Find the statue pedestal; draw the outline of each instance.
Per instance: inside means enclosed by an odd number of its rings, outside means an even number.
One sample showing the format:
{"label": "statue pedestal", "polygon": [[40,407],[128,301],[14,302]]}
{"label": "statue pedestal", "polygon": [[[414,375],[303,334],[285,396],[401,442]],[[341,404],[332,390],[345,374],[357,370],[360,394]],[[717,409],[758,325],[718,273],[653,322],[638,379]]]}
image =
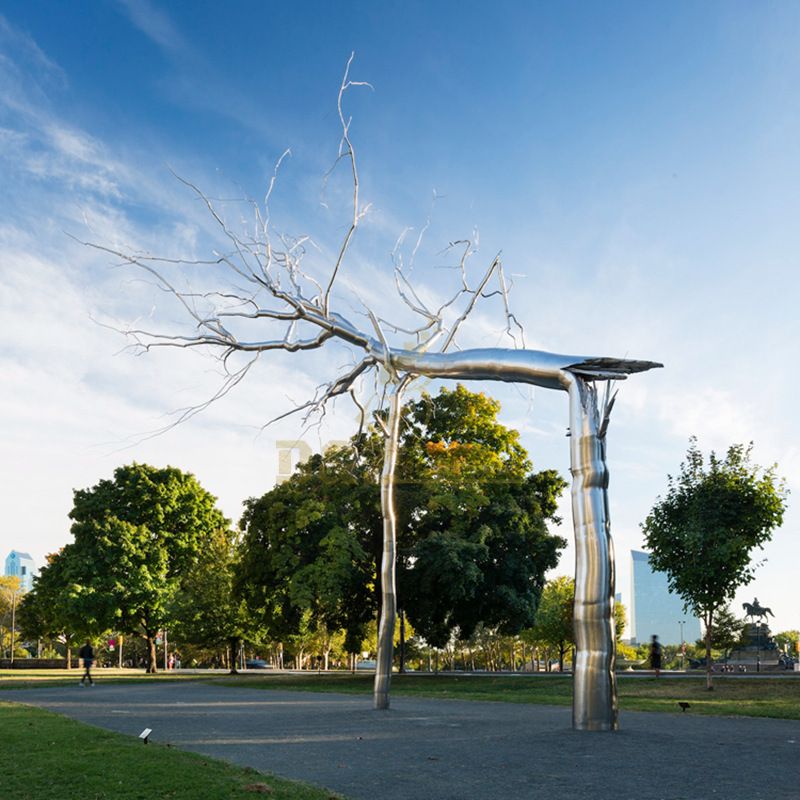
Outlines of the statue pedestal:
{"label": "statue pedestal", "polygon": [[765,623],[751,623],[746,626],[744,640],[746,644],[732,652],[727,663],[735,668],[745,668],[748,672],[755,671],[771,671],[779,668],[780,651],[770,632],[769,626]]}
{"label": "statue pedestal", "polygon": [[745,629],[745,635],[746,647],[759,647],[763,648],[769,643],[774,644],[769,626],[765,623],[748,623]]}

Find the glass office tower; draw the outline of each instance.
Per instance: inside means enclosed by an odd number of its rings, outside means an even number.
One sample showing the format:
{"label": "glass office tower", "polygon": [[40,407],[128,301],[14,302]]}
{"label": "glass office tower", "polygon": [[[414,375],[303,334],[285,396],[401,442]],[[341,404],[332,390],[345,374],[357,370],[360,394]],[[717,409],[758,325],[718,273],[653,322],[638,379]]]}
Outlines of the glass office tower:
{"label": "glass office tower", "polygon": [[650,564],[648,554],[641,551],[631,550],[631,581],[630,634],[632,644],[648,642],[653,634],[657,635],[662,644],[680,644],[682,640],[692,643],[701,637],[700,620],[683,610],[683,600],[677,595],[669,591],[666,573],[654,571]]}

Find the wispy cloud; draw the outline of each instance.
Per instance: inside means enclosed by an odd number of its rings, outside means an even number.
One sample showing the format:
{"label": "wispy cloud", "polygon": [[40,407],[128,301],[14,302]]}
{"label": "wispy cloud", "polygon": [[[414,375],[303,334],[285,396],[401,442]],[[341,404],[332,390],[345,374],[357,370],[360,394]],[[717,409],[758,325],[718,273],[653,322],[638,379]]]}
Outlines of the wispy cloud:
{"label": "wispy cloud", "polygon": [[[113,257],[76,243],[65,231],[115,247],[190,257],[199,250],[207,256],[220,234],[211,218],[152,153],[134,142],[109,142],[75,124],[60,111],[68,85],[59,67],[26,36],[0,17],[0,36],[6,48],[0,60],[0,191],[5,212],[0,227],[0,315],[12,342],[0,354],[4,390],[0,402],[0,417],[5,421],[0,477],[8,492],[10,517],[25,520],[26,536],[37,556],[65,541],[72,488],[93,483],[127,458],[174,464],[196,472],[221,499],[224,510],[236,520],[243,497],[263,492],[273,482],[278,460],[271,439],[297,437],[297,421],[290,420],[259,436],[262,424],[313,393],[315,384],[298,361],[271,360],[269,370],[254,370],[245,389],[229,396],[192,422],[154,440],[142,441],[145,433],[162,427],[174,419],[166,412],[207,400],[221,383],[216,360],[181,352],[162,352],[139,360],[124,352],[125,339],[91,321],[96,318],[120,326],[142,314],[153,313],[155,325],[170,325],[178,311],[166,296],[129,269],[113,269]],[[176,40],[163,16],[148,30],[164,44]],[[36,474],[54,501],[36,503],[33,484],[24,475]],[[341,422],[331,419],[330,433],[309,434],[309,442],[343,437]],[[205,173],[196,178],[213,192],[219,179]],[[129,4],[138,14],[147,11],[143,4]]]}
{"label": "wispy cloud", "polygon": [[[221,77],[219,69],[210,64],[204,54],[192,46],[167,13],[149,0],[117,0],[117,5],[127,19],[169,58],[172,69],[171,74],[160,81],[160,88],[173,102],[185,108],[198,109],[228,118],[268,139],[273,139],[275,120],[281,116],[280,109],[271,109],[269,115],[239,86],[228,83]],[[276,148],[285,148],[286,142],[274,140]]]}
{"label": "wispy cloud", "polygon": [[168,14],[148,0],[118,0],[118,4],[133,24],[153,42],[166,52],[172,54],[189,52],[189,48],[184,38],[170,18]]}
{"label": "wispy cloud", "polygon": [[[36,70],[39,74],[62,85],[66,85],[67,81],[66,74],[61,67],[46,55],[31,36],[18,28],[13,27],[4,16],[0,13],[0,41],[6,49],[13,49],[21,53],[24,57]],[[1,59],[7,62],[7,57],[0,55]]]}

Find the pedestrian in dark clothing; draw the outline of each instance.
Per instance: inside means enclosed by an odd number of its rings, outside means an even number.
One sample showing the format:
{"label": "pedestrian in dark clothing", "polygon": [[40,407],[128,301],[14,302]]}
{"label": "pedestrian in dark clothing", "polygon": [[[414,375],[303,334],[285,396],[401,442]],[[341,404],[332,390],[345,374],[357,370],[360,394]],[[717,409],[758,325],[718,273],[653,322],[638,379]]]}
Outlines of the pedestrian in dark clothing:
{"label": "pedestrian in dark clothing", "polygon": [[84,673],[79,684],[84,685],[87,678],[89,683],[92,686],[94,682],[91,676],[91,668],[95,659],[93,648],[89,640],[87,639],[85,644],[81,648],[78,654],[83,663]]}
{"label": "pedestrian in dark clothing", "polygon": [[650,656],[651,666],[654,671],[657,678],[660,676],[662,657],[662,650],[657,635],[653,635],[652,637],[650,649]]}

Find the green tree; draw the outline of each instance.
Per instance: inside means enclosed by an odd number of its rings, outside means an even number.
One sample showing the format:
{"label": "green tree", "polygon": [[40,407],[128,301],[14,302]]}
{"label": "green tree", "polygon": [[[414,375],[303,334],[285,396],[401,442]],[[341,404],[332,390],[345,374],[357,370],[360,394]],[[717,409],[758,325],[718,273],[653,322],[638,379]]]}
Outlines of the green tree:
{"label": "green tree", "polygon": [[229,528],[221,528],[212,531],[194,563],[182,577],[170,611],[172,636],[174,640],[211,648],[228,646],[230,671],[236,673],[236,656],[244,639],[252,641],[259,639],[258,627],[249,613],[245,602],[233,589],[238,566],[237,537]]}
{"label": "green tree", "polygon": [[19,633],[20,623],[18,619],[18,613],[21,606],[21,602],[25,594],[20,588],[20,579],[15,576],[0,576],[0,653],[7,657],[13,654],[14,658],[28,655],[22,646]]}
{"label": "green tree", "polygon": [[786,651],[796,659],[800,656],[800,648],[797,647],[800,642],[800,631],[796,630],[788,630],[777,633],[773,637],[780,649]]}
{"label": "green tree", "polygon": [[[497,422],[498,402],[460,387],[410,404],[405,408],[398,472],[398,602],[418,634],[435,647],[444,647],[455,632],[467,639],[480,621],[510,635],[531,624],[546,570],[554,566],[565,540],[548,532],[547,522],[555,522],[557,499],[565,484],[554,471],[533,473],[517,433]],[[348,652],[360,651],[366,623],[375,616],[380,595],[377,566],[381,559],[382,537],[378,480],[383,456],[381,435],[374,431],[354,438],[350,446],[310,458],[290,479],[260,498],[248,500],[241,524],[244,534],[240,587],[276,638],[297,634],[305,611],[328,630],[345,629]]]}
{"label": "green tree", "polygon": [[35,579],[32,591],[25,595],[19,608],[19,624],[25,636],[32,639],[58,640],[64,642],[67,668],[72,668],[72,649],[80,641],[88,637],[95,637],[102,632],[102,625],[84,616],[78,600],[81,588],[76,575],[79,565],[72,556],[74,545],[69,543],[57,553],[48,556],[47,563]]}
{"label": "green tree", "polygon": [[148,672],[156,672],[156,637],[169,621],[169,610],[184,576],[196,565],[199,555],[217,532],[228,528],[229,524],[215,505],[216,499],[202,488],[194,476],[172,467],[158,468],[143,464],[134,464],[116,468],[113,480],[102,480],[93,488],[75,491],[71,514],[74,543],[69,552],[70,574],[74,587],[74,606],[85,620],[93,626],[142,636],[147,643]]}
{"label": "green tree", "polygon": [[557,499],[566,484],[555,471],[532,472],[527,453],[519,441],[519,434],[496,420],[501,407],[497,401],[458,385],[454,390],[442,389],[437,397],[426,395],[406,407],[399,465],[399,600],[419,635],[436,647],[443,648],[454,634],[466,641],[480,623],[505,635],[514,635],[531,625],[545,581],[544,573],[558,563],[558,554],[566,541],[548,531],[548,524],[561,522],[556,516]]}
{"label": "green tree", "polygon": [[[573,613],[575,589],[574,581],[571,577],[561,576],[547,582],[542,593],[540,605],[536,613],[533,635],[535,640],[545,645],[546,649],[553,649],[558,654],[559,668],[563,672],[565,657],[568,651],[574,647]],[[549,658],[547,667],[549,671]]]}
{"label": "green tree", "polygon": [[621,602],[615,602],[614,607],[615,639],[618,647],[620,645],[626,626],[627,609]]}
{"label": "green tree", "polygon": [[289,479],[261,497],[247,500],[240,525],[243,531],[242,553],[237,586],[272,639],[283,641],[321,625],[328,631],[345,630],[345,649],[351,654],[359,651],[369,622],[376,612],[375,565],[381,546],[381,517],[376,481],[365,453],[343,448],[314,456]]}
{"label": "green tree", "polygon": [[750,462],[752,446],[732,445],[723,460],[712,452],[707,463],[693,438],[677,479],[669,476],[666,496],[658,499],[642,527],[653,568],[667,573],[670,588],[682,597],[686,607],[702,619],[705,626],[707,688],[712,690],[711,667],[712,632],[716,615],[733,597],[737,589],[752,580],[755,567],[752,563],[752,552],[770,540],[773,530],[781,525],[786,504],[786,491],[782,481],[776,477],[776,467],[764,470]]}
{"label": "green tree", "polygon": [[722,651],[725,661],[729,658],[732,651],[742,645],[746,626],[746,621],[736,617],[728,604],[716,612],[712,625],[710,633],[711,642],[713,647]]}
{"label": "green tree", "polygon": [[[525,641],[540,647],[547,653],[556,652],[559,662],[559,668],[563,671],[565,658],[568,652],[576,648],[573,624],[575,587],[574,578],[561,576],[547,582],[542,593],[541,602],[537,611],[533,628],[525,632]],[[615,639],[619,647],[626,623],[626,609],[622,603],[614,603]]]}

